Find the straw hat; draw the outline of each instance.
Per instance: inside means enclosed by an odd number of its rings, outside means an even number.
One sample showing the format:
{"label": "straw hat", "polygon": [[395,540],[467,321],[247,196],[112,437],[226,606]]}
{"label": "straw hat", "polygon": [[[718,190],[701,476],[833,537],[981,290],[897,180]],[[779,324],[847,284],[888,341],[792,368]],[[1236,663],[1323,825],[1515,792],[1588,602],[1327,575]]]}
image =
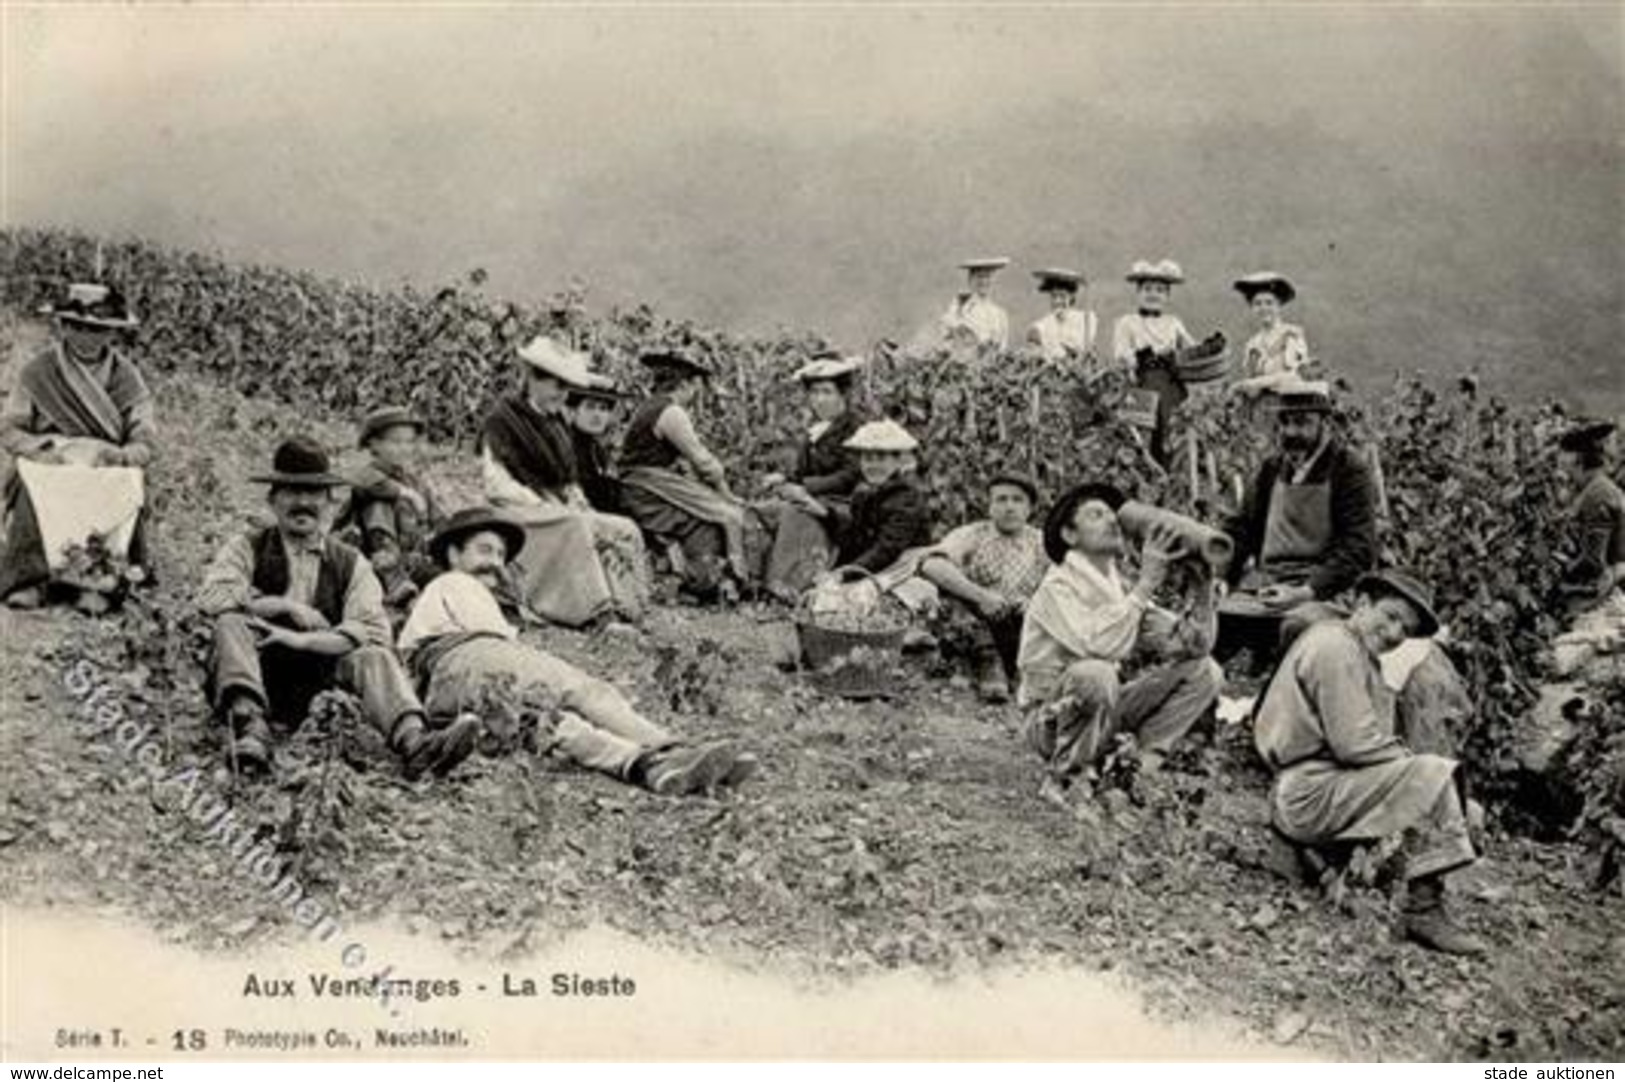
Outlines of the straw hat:
{"label": "straw hat", "polygon": [[1182,269],[1179,264],[1169,259],[1164,259],[1154,264],[1145,260],[1136,260],[1127,275],[1125,280],[1136,284],[1146,281],[1160,281],[1171,285],[1181,283],[1185,280]]}
{"label": "straw hat", "polygon": [[1233,282],[1234,287],[1249,302],[1260,293],[1272,293],[1283,305],[1292,301],[1297,293],[1292,283],[1281,274],[1270,271],[1264,271],[1247,275]]}
{"label": "straw hat", "polygon": [[587,354],[565,348],[553,339],[545,335],[539,335],[518,349],[518,356],[532,369],[555,378],[571,387],[580,388],[595,386],[603,379],[591,372]]}
{"label": "straw hat", "polygon": [[842,445],[850,450],[863,451],[907,453],[917,449],[920,444],[901,425],[889,420],[866,422]]}

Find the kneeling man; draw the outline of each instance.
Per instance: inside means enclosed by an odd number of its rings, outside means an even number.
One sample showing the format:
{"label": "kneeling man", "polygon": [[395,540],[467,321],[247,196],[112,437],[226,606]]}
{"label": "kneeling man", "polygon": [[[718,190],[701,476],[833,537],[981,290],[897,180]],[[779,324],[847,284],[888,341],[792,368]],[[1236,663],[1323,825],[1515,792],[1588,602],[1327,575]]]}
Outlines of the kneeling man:
{"label": "kneeling man", "polygon": [[662,794],[689,794],[740,784],[754,772],[758,760],[722,741],[693,747],[640,715],[618,689],[558,658],[518,642],[517,632],[505,619],[491,590],[526,540],[523,525],[494,508],[473,508],[453,514],[430,542],[430,552],[445,571],[428,584],[414,606],[400,635],[399,646],[425,690],[425,699],[432,717],[452,716],[475,702],[483,686],[513,681],[520,697],[530,690],[559,705],[551,738],[553,749],[575,763]]}
{"label": "kneeling man", "polygon": [[[1179,616],[1152,603],[1182,551],[1182,542],[1164,526],[1153,527],[1144,541],[1139,579],[1129,587],[1117,568],[1126,547],[1117,514],[1126,497],[1110,485],[1091,483],[1072,488],[1051,510],[1044,527],[1044,547],[1053,564],[1028,605],[1019,650],[1020,687],[1018,701],[1027,713],[1026,731],[1029,744],[1045,758],[1048,769],[1041,795],[1054,802],[1063,801],[1066,788],[1108,753],[1117,732],[1134,733],[1142,747],[1156,755],[1166,751],[1216,702],[1222,685],[1222,671],[1209,655],[1215,634],[1214,584],[1204,576],[1189,612]],[[1138,654],[1156,662],[1125,683],[1121,678],[1121,665]]]}
{"label": "kneeling man", "polygon": [[413,779],[428,769],[443,775],[469,754],[478,736],[478,720],[467,716],[432,732],[406,674],[389,645],[390,627],[378,578],[361,552],[329,535],[336,507],[334,492],[345,480],[331,472],[327,452],[311,440],[297,437],[284,442],[275,453],[272,472],[252,479],[269,485],[275,525],[237,535],[224,545],[207,571],[197,599],[202,612],[216,619],[209,682],[214,711],[230,725],[234,761],[244,773],[264,773],[271,763],[270,719],[292,729],[302,722],[310,701],[321,691],[336,686],[359,696],[365,720],[381,732],[402,759],[406,775]]}
{"label": "kneeling man", "polygon": [[1429,636],[1439,627],[1428,589],[1400,570],[1366,574],[1358,583],[1358,606],[1347,619],[1317,623],[1293,642],[1269,684],[1255,718],[1255,744],[1275,775],[1271,801],[1273,825],[1290,840],[1306,846],[1368,841],[1405,834],[1407,891],[1403,929],[1406,936],[1436,950],[1458,954],[1481,954],[1483,945],[1456,926],[1444,908],[1444,875],[1477,859],[1457,782],[1458,761],[1441,755],[1413,753],[1396,735],[1394,696],[1384,684],[1379,657],[1412,637]]}

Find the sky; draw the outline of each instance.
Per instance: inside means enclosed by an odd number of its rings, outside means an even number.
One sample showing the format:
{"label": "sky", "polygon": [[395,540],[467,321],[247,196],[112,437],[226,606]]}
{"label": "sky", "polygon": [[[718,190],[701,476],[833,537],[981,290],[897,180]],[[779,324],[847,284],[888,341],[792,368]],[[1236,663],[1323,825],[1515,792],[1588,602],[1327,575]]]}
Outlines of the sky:
{"label": "sky", "polygon": [[1492,363],[1544,388],[1620,377],[1616,343],[1625,327],[1625,36],[1621,5],[1512,7],[1259,4],[687,7],[462,5],[40,6],[5,4],[0,213],[7,224],[63,224],[376,283],[440,284],[484,267],[493,294],[531,302],[578,278],[595,304],[651,302],[664,312],[748,331],[812,328],[850,345],[907,336],[949,300],[964,256],[998,253],[1017,260],[999,283],[1018,328],[1043,310],[1026,272],[1056,262],[1084,270],[1106,320],[1130,303],[1120,275],[1133,258],[1174,256],[1192,276],[1178,300],[1194,329],[1247,330],[1229,280],[1267,265],[1291,274],[1304,296],[1294,312],[1335,356],[1365,373],[1416,362]]}

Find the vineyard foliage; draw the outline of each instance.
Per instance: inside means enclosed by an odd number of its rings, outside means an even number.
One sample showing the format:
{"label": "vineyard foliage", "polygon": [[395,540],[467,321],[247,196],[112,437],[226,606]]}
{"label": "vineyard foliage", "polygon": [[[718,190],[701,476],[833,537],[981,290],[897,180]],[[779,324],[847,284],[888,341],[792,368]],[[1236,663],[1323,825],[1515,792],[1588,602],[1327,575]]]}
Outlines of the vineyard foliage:
{"label": "vineyard foliage", "polygon": [[[62,231],[29,229],[0,233],[6,306],[26,312],[50,301],[67,281],[86,278],[95,266],[125,291],[143,322],[132,338],[137,360],[148,368],[204,376],[251,396],[271,396],[331,417],[352,418],[381,404],[410,404],[426,418],[434,438],[471,448],[486,409],[518,385],[515,349],[535,334],[549,333],[591,352],[598,367],[634,387],[643,379],[635,357],[654,346],[681,348],[708,359],[718,373],[698,421],[740,488],[778,462],[807,420],[791,372],[830,343],[813,334],[750,339],[660,316],[645,306],[589,315],[584,288],[576,284],[528,307],[483,295],[481,272],[431,294],[407,286],[390,291],[132,242],[113,243]],[[1508,404],[1485,392],[1473,377],[1448,375],[1440,386],[1405,376],[1380,400],[1348,404],[1342,419],[1348,439],[1376,454],[1385,480],[1384,548],[1391,560],[1413,566],[1434,584],[1453,637],[1449,648],[1481,707],[1466,753],[1487,778],[1507,773],[1520,720],[1535,699],[1543,648],[1556,629],[1554,581],[1563,556],[1561,514],[1568,495],[1552,440],[1564,414],[1556,403]],[[1027,469],[1049,495],[1084,477],[1108,477],[1139,496],[1213,521],[1230,509],[1269,446],[1268,422],[1244,401],[1224,393],[1196,393],[1177,416],[1169,444],[1178,454],[1166,472],[1150,460],[1136,432],[1113,413],[1123,387],[1111,378],[1088,388],[1075,375],[1020,353],[997,356],[950,350],[903,353],[881,342],[857,388],[864,408],[901,421],[923,444],[922,464],[943,530],[976,512],[984,480],[1005,466]],[[1446,368],[1437,358],[1400,358],[1397,367]]]}

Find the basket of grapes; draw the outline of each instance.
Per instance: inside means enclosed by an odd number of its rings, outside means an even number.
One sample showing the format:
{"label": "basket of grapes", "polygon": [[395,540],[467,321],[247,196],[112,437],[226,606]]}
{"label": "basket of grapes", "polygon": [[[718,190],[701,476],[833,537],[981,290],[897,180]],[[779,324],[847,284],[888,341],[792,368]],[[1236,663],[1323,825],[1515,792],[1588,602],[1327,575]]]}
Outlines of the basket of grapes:
{"label": "basket of grapes", "polygon": [[802,664],[810,674],[810,680],[820,691],[854,699],[885,697],[897,691],[902,642],[910,623],[910,611],[894,596],[880,588],[871,575],[861,567],[838,568],[831,578],[803,595],[797,607],[795,618]]}

